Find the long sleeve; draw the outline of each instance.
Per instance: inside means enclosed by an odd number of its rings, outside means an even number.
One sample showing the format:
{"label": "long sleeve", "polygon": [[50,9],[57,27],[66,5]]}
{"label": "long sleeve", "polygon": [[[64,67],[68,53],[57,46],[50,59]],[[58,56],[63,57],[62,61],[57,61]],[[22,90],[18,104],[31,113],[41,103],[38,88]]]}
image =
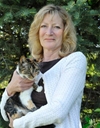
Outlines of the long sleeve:
{"label": "long sleeve", "polygon": [[4,120],[7,121],[8,121],[8,119],[5,111],[4,108],[5,105],[7,100],[9,97],[7,93],[6,88],[2,96],[1,101],[0,110],[1,108],[1,114]]}
{"label": "long sleeve", "polygon": [[[13,128],[19,128],[19,127],[23,128],[27,128],[27,127],[31,128],[35,128],[36,127],[50,124],[55,123],[53,124],[64,126],[61,124],[64,124],[65,120],[68,120],[68,118],[73,118],[69,120],[72,124],[72,125],[68,124],[66,125],[70,126],[69,125],[73,128],[79,127],[75,122],[75,121],[78,122],[79,118],[79,114],[81,105],[81,101],[84,87],[85,83],[86,72],[86,68],[87,64],[85,56],[81,53],[80,52],[76,52],[66,57],[56,64],[53,68],[46,72],[43,76],[45,88],[45,93],[47,98],[48,104],[44,106],[32,113],[32,112],[27,114],[26,116],[22,117],[19,119],[14,120],[13,126],[15,127]],[[72,126],[73,124],[77,126],[72,127]],[[70,128],[68,127],[66,126],[66,128]],[[60,127],[58,128],[62,128],[64,127]],[[22,124],[23,121],[23,126]]]}

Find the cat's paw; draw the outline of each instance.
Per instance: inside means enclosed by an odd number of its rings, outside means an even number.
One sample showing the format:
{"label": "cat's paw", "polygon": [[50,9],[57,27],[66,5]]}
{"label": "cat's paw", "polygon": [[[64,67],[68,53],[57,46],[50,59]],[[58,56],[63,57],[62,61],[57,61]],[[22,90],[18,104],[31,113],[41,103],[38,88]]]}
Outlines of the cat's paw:
{"label": "cat's paw", "polygon": [[25,115],[21,112],[18,112],[13,114],[12,113],[11,117],[13,120],[21,117]]}
{"label": "cat's paw", "polygon": [[37,107],[35,107],[30,110],[32,112],[33,112],[37,110]]}
{"label": "cat's paw", "polygon": [[38,92],[41,92],[43,88],[42,86],[37,86],[39,87],[35,90]]}

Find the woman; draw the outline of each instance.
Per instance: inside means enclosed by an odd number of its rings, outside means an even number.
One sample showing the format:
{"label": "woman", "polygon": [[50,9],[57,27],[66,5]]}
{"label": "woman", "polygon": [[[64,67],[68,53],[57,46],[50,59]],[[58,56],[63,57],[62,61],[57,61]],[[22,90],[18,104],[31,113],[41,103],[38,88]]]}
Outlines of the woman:
{"label": "woman", "polygon": [[[14,122],[10,117],[10,127],[19,128],[33,128],[38,127],[43,128],[41,127],[48,128],[80,128],[80,111],[83,92],[85,83],[86,71],[87,62],[86,61],[86,57],[80,52],[75,52],[76,48],[76,34],[74,26],[70,16],[65,10],[58,6],[51,5],[47,5],[41,9],[40,10],[35,16],[33,23],[31,25],[29,33],[29,38],[28,40],[31,53],[33,57],[39,61],[40,69],[41,71],[39,84],[43,86],[43,88],[44,88],[42,92],[38,93],[34,91],[32,95],[33,101],[39,109],[34,112],[31,112],[24,116],[19,119],[15,119]],[[30,81],[26,79],[20,78],[16,72],[17,71],[15,71],[11,81],[8,85],[3,95],[2,99],[6,99],[10,96],[17,92],[23,91],[31,87],[33,83]]]}

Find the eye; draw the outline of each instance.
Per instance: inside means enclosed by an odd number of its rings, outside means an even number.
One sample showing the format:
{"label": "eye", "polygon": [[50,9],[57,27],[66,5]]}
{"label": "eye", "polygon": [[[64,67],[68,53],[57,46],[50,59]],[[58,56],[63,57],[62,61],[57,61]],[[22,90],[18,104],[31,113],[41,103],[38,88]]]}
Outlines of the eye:
{"label": "eye", "polygon": [[43,28],[48,27],[46,25],[42,25],[39,27]]}
{"label": "eye", "polygon": [[54,26],[54,28],[60,29],[62,27],[58,26]]}

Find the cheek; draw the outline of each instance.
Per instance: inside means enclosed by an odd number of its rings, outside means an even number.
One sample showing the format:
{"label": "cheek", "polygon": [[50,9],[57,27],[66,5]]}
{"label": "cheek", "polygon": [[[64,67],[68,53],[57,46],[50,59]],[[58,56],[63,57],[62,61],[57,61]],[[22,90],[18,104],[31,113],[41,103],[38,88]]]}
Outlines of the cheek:
{"label": "cheek", "polygon": [[41,42],[43,35],[41,31],[39,31],[39,38],[40,42]]}
{"label": "cheek", "polygon": [[41,31],[39,31],[39,39],[41,36]]}
{"label": "cheek", "polygon": [[62,36],[64,32],[63,33],[63,29],[59,29],[61,30],[56,31],[56,34]]}
{"label": "cheek", "polygon": [[43,31],[39,31],[39,37],[40,43],[43,47],[43,38],[44,34]]}
{"label": "cheek", "polygon": [[59,32],[57,35],[58,39],[61,40],[62,40],[63,36],[63,32]]}
{"label": "cheek", "polygon": [[39,33],[39,37],[42,37],[44,34],[45,33],[44,30],[40,29]]}

